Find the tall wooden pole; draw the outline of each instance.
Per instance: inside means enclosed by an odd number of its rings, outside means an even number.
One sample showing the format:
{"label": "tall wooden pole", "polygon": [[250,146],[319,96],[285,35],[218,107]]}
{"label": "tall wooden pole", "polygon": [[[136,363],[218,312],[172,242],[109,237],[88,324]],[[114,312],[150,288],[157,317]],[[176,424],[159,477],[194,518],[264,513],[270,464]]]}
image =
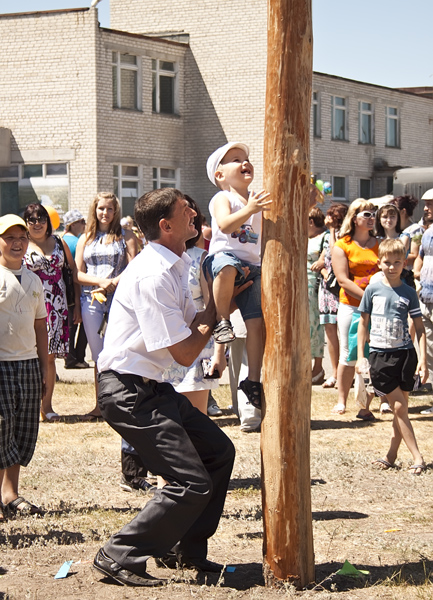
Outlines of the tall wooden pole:
{"label": "tall wooden pole", "polygon": [[314,580],[314,554],[313,547],[310,484],[310,423],[311,369],[306,262],[310,170],[309,159],[309,133],[312,75],[312,39],[311,0],[268,0],[268,33],[267,80],[264,156],[265,189],[270,192],[273,200],[271,211],[264,214],[262,277],[262,301],[266,331],[266,342],[263,369],[265,402],[261,437],[264,529],[264,573],[268,586],[279,580],[289,581],[300,588]]}

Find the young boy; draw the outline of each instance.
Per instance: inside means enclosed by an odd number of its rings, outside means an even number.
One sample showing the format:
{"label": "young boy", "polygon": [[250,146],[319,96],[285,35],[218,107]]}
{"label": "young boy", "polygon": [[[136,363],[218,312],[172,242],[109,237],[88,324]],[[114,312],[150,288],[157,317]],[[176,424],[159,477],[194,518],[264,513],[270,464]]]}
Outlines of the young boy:
{"label": "young boy", "polygon": [[242,314],[247,330],[246,346],[249,366],[248,378],[241,382],[239,387],[255,407],[260,408],[261,398],[261,389],[260,376],[263,351],[261,297],[261,283],[260,258],[261,246],[260,242],[262,211],[269,210],[269,194],[263,190],[259,193],[249,192],[248,188],[253,181],[254,170],[249,158],[249,149],[247,145],[235,142],[226,144],[218,149],[207,159],[207,173],[210,181],[221,190],[210,201],[209,208],[212,219],[212,238],[210,243],[209,254],[204,263],[204,272],[209,272],[213,280],[213,292],[217,314],[217,323],[213,334],[216,342],[222,344],[230,343],[236,338],[230,320],[230,310],[235,284],[252,281],[251,285],[236,297],[236,303]]}
{"label": "young boy", "polygon": [[[406,264],[406,250],[400,239],[386,239],[380,244],[378,256],[378,265],[384,274],[382,280],[369,285],[366,289],[360,305],[361,318],[358,329],[358,357],[363,357],[363,352],[366,341],[370,336],[370,353],[369,357],[371,381],[378,396],[386,395],[394,413],[392,438],[390,447],[384,459],[380,458],[373,462],[385,470],[393,467],[402,438],[413,456],[412,473],[418,475],[426,470],[426,466],[418,448],[413,429],[408,416],[408,396],[414,385],[414,374],[419,374],[422,383],[427,382],[428,374],[426,359],[426,338],[416,291],[401,281],[401,273]],[[408,330],[408,314],[412,318],[417,335],[420,352],[419,362]],[[357,358],[356,371],[361,372],[360,364],[362,359]],[[369,335],[368,328],[371,317],[371,330]]]}
{"label": "young boy", "polygon": [[18,495],[18,485],[21,466],[27,466],[33,455],[38,434],[40,406],[45,384],[48,359],[47,315],[45,306],[43,288],[39,277],[21,265],[28,246],[28,230],[24,221],[16,215],[9,214],[0,218],[0,522],[7,517],[28,514],[41,514],[42,510]]}

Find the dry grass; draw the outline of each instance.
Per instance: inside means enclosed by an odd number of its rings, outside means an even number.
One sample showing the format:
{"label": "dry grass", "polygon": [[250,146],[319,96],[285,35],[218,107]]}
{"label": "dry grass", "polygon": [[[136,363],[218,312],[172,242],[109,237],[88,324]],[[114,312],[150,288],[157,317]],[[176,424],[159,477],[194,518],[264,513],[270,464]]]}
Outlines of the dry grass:
{"label": "dry grass", "polygon": [[[237,446],[237,457],[225,509],[218,532],[210,542],[209,557],[236,566],[236,571],[221,578],[197,576],[194,572],[162,573],[172,578],[166,587],[149,592],[107,584],[91,567],[93,556],[109,535],[131,519],[148,497],[123,492],[118,485],[120,474],[120,444],[118,436],[104,423],[80,423],[73,416],[91,410],[94,402],[93,386],[89,383],[73,384],[59,383],[55,392],[55,408],[67,418],[63,423],[41,425],[36,455],[28,469],[22,470],[21,491],[27,498],[43,505],[48,511],[44,519],[29,518],[8,522],[0,533],[0,599],[57,600],[103,598],[108,600],[147,597],[164,600],[173,598],[270,599],[283,597],[365,599],[379,598],[425,600],[433,598],[433,587],[431,583],[433,541],[432,512],[432,470],[417,478],[407,472],[410,456],[404,447],[401,453],[401,469],[384,472],[373,469],[370,460],[382,455],[389,441],[391,416],[386,416],[373,423],[363,423],[356,420],[353,400],[346,415],[337,418],[329,413],[336,400],[336,392],[315,388],[312,401],[311,467],[313,514],[316,561],[316,587],[298,594],[289,586],[274,590],[264,588],[261,570],[262,546],[259,433],[241,433],[235,419],[227,411],[217,421]],[[431,397],[411,398],[411,413],[421,449],[430,467],[433,456],[432,418],[419,415],[420,406],[430,405]],[[359,579],[346,578],[335,574],[346,559],[358,567],[370,571],[370,575]],[[65,560],[74,560],[69,577],[57,581],[52,578]],[[218,402],[225,408],[229,403],[229,393],[223,385],[218,392]],[[150,573],[162,574],[149,560]]]}

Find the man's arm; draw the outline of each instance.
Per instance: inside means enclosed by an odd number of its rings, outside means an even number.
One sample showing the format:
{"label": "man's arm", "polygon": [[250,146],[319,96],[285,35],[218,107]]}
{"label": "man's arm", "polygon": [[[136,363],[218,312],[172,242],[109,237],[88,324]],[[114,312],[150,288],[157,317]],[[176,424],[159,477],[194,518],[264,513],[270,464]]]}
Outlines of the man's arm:
{"label": "man's arm", "polygon": [[216,322],[216,311],[212,294],[205,310],[197,314],[190,326],[191,335],[185,339],[167,348],[175,361],[184,366],[190,366],[197,357],[208,341],[211,335]]}

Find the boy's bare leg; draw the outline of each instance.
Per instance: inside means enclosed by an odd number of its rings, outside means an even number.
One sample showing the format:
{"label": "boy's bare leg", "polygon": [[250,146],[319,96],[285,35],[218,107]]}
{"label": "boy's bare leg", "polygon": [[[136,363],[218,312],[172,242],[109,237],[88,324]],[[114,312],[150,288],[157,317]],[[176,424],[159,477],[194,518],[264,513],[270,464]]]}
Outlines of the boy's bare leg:
{"label": "boy's bare leg", "polygon": [[263,320],[260,316],[259,318],[247,319],[245,322],[247,332],[246,343],[246,348],[248,360],[248,380],[258,382],[260,381],[261,369],[263,357]]}
{"label": "boy's bare leg", "polygon": [[207,410],[209,390],[207,388],[206,390],[202,390],[186,392],[180,392],[185,396],[186,396],[193,406],[201,412],[207,416]]}
{"label": "boy's bare leg", "polygon": [[5,505],[14,500],[18,497],[18,488],[20,469],[20,465],[16,464],[6,469],[0,470],[1,500]]}
{"label": "boy's bare leg", "polygon": [[[408,399],[409,393],[398,387],[386,396],[394,412],[393,429],[398,431],[397,434],[394,430],[390,450],[391,451],[395,450],[395,459],[397,455],[397,450],[402,438],[413,456],[414,465],[423,465],[424,461],[417,444],[413,428],[408,416]],[[414,472],[416,474],[421,473],[422,468]],[[398,442],[398,432],[400,436],[400,442]]]}
{"label": "boy's bare leg", "polygon": [[227,266],[223,267],[214,280],[213,285],[213,292],[216,310],[217,323],[218,322],[223,319],[230,320],[230,307],[233,295],[235,279],[237,273],[237,269],[229,264]]}

